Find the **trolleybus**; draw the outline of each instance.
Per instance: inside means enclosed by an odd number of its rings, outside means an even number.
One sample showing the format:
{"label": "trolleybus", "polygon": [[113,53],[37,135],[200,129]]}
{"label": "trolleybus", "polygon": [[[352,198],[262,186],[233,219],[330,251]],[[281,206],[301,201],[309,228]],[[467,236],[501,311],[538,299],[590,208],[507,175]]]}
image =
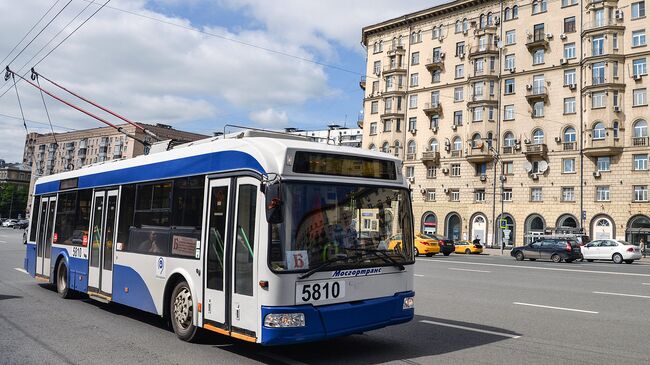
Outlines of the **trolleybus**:
{"label": "trolleybus", "polygon": [[[413,318],[413,224],[410,195],[399,160],[387,154],[309,142],[296,137],[249,130],[231,138],[212,138],[182,145],[166,151],[130,159],[97,163],[80,169],[42,177],[36,181],[24,267],[33,277],[53,284],[64,299],[79,291],[98,301],[118,303],[169,318],[177,337],[190,341],[201,328],[267,346],[319,340],[371,330],[408,321]],[[400,245],[389,245],[388,238],[400,233],[403,239]]]}

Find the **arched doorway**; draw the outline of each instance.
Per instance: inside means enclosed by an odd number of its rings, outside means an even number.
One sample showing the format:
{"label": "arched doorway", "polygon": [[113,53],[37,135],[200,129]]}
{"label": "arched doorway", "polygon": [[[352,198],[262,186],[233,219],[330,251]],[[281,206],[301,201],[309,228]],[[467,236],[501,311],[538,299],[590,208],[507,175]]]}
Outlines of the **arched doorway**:
{"label": "arched doorway", "polygon": [[460,240],[461,238],[462,225],[462,221],[460,217],[457,213],[451,213],[447,217],[445,226],[446,234],[446,238],[454,240]]}
{"label": "arched doorway", "polygon": [[536,214],[532,214],[527,217],[525,224],[525,232],[524,243],[526,244],[530,243],[534,241],[535,237],[545,234],[546,224],[544,218],[540,215]]}
{"label": "arched doorway", "polygon": [[643,239],[647,246],[650,238],[650,218],[644,215],[635,215],[628,221],[628,225],[626,231],[626,241],[633,243],[638,245],[640,240]]}
{"label": "arched doorway", "polygon": [[614,223],[610,217],[604,215],[600,215],[593,218],[591,224],[591,240],[611,239],[615,239],[615,233],[614,231],[615,227]]}
{"label": "arched doorway", "polygon": [[422,217],[421,228],[421,232],[425,233],[426,234],[435,234],[437,231],[437,219],[436,215],[432,212],[426,212]]}
{"label": "arched doorway", "polygon": [[573,215],[569,214],[564,214],[557,219],[555,230],[555,234],[570,234],[579,233],[580,229],[578,227],[578,221]]}
{"label": "arched doorway", "polygon": [[487,234],[486,236],[487,228],[487,220],[484,214],[478,213],[474,215],[471,221],[471,234],[468,239],[471,241],[478,238],[481,244],[486,244]]}
{"label": "arched doorway", "polygon": [[[516,243],[515,230],[515,220],[509,213],[504,213],[498,217],[497,222],[499,228],[497,230],[497,240],[499,247],[504,246],[511,246]],[[502,223],[502,216],[504,221]]]}

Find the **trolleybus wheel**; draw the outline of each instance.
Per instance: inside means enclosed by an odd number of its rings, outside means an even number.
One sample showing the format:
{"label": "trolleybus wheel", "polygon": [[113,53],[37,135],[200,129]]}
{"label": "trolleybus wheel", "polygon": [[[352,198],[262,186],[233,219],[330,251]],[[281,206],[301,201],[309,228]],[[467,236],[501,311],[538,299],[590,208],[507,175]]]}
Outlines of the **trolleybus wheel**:
{"label": "trolleybus wheel", "polygon": [[189,286],[185,281],[180,281],[175,287],[171,295],[170,310],[170,318],[172,325],[174,331],[179,338],[184,341],[192,341],[196,336],[198,328],[193,323],[193,317],[194,307],[193,300]]}
{"label": "trolleybus wheel", "polygon": [[63,260],[60,260],[57,268],[56,281],[56,288],[58,293],[61,298],[67,299],[72,296],[72,290],[69,289],[68,282],[68,277],[67,268]]}

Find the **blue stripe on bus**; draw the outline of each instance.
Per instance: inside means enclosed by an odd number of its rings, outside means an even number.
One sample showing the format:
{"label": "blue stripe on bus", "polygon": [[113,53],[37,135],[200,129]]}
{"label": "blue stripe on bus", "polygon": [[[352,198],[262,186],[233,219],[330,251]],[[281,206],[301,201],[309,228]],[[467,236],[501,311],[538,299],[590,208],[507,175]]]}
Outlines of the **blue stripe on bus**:
{"label": "blue stripe on bus", "polygon": [[36,273],[36,244],[28,242],[26,246],[26,255],[24,265],[24,269],[28,272],[30,276],[34,277]]}
{"label": "blue stripe on bus", "polygon": [[140,275],[135,270],[130,267],[121,265],[114,265],[113,270],[113,286],[112,301],[155,314],[159,314],[146,284]]}
{"label": "blue stripe on bus", "polygon": [[270,328],[263,326],[261,343],[265,345],[279,345],[303,342],[316,341],[363,332],[413,320],[414,312],[413,308],[404,310],[403,305],[404,298],[414,296],[414,291],[396,293],[392,296],[365,300],[353,303],[344,303],[320,306],[316,307],[309,305],[275,307],[261,306],[262,323],[268,313],[305,313],[305,327],[287,328]]}
{"label": "blue stripe on bus", "polygon": [[[236,151],[222,151],[161,162],[92,174],[79,177],[78,188],[87,188],[123,184],[142,181],[165,179],[175,177],[234,170],[250,169],[262,173],[266,172],[256,159],[247,153]],[[44,194],[59,191],[59,181],[36,184],[36,194]]]}
{"label": "blue stripe on bus", "polygon": [[[62,257],[66,265],[68,272],[68,284],[71,289],[81,292],[87,292],[88,268],[88,260],[86,259],[72,257],[69,255],[68,248],[52,247],[52,252],[50,264],[51,265],[50,274],[54,272],[59,257]],[[50,281],[54,282],[54,277]]]}

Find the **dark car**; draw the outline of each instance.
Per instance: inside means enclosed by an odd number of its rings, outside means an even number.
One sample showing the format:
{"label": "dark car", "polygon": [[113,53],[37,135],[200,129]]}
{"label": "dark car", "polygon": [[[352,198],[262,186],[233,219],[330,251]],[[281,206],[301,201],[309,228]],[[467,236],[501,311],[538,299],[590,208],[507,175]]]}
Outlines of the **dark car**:
{"label": "dark car", "polygon": [[29,225],[29,221],[27,220],[20,220],[11,227],[14,229],[27,229]]}
{"label": "dark car", "polygon": [[448,239],[441,235],[429,233],[425,235],[428,236],[435,240],[437,240],[440,248],[440,254],[441,252],[444,256],[448,256],[455,251],[455,248],[454,241],[450,239]]}
{"label": "dark car", "polygon": [[554,262],[560,262],[564,261],[569,263],[575,260],[582,258],[581,250],[578,241],[572,239],[560,238],[547,238],[534,242],[524,246],[520,246],[516,247],[511,250],[511,256],[515,257],[517,261],[523,261],[524,259],[528,259],[534,261],[538,259],[543,260],[550,260]]}

